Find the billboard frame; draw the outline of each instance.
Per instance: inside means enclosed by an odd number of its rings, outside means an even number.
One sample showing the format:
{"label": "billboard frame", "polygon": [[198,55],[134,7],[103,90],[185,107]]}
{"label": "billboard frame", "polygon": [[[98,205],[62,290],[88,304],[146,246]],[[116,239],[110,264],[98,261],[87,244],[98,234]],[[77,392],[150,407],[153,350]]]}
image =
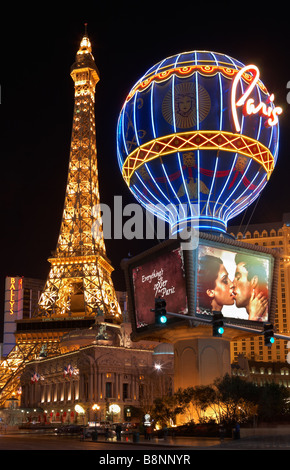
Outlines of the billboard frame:
{"label": "billboard frame", "polygon": [[[123,259],[121,265],[122,269],[124,270],[128,297],[128,308],[129,318],[132,325],[133,337],[140,338],[149,335],[152,340],[151,335],[164,330],[164,329],[173,327],[174,324],[188,323],[187,314],[184,315],[184,321],[182,318],[168,317],[168,320],[165,326],[161,325],[151,324],[137,328],[135,302],[133,278],[132,273],[134,268],[153,260],[158,256],[168,253],[173,250],[181,248],[181,240],[177,239],[169,239],[134,257],[129,259]],[[189,303],[190,287],[187,281],[187,276],[185,276],[185,290],[187,298],[187,304],[189,308]],[[187,261],[184,256],[184,260],[185,274],[188,270]],[[148,308],[154,309],[154,301]],[[188,314],[191,314],[188,308]]]}
{"label": "billboard frame", "polygon": [[[218,236],[206,233],[199,233],[200,242],[199,245],[203,245],[227,251],[231,251],[244,254],[255,255],[268,258],[271,264],[270,267],[270,273],[272,276],[269,280],[271,284],[269,287],[269,294],[268,317],[267,322],[274,323],[277,298],[278,280],[279,275],[280,255],[278,251],[264,246],[256,245],[242,241],[233,239],[230,237]],[[230,317],[224,317],[226,323],[248,328],[250,329],[263,331],[264,322],[238,318]],[[196,267],[195,274],[197,271],[197,264],[198,250],[194,253],[195,259],[194,263]],[[196,313],[196,307],[194,316],[197,318],[204,318],[205,315]],[[191,285],[191,287],[194,291],[195,299],[196,300],[197,285]],[[194,282],[197,282],[196,277]]]}
{"label": "billboard frame", "polygon": [[[124,271],[128,296],[128,310],[130,321],[132,325],[132,339],[136,340],[141,339],[152,339],[165,336],[166,330],[171,330],[177,327],[185,326],[193,328],[199,325],[207,315],[196,313],[197,298],[198,247],[201,245],[207,245],[218,249],[246,253],[266,257],[271,261],[270,274],[273,273],[270,279],[269,294],[268,320],[266,321],[274,324],[277,296],[280,256],[278,251],[263,246],[255,245],[238,240],[233,239],[230,235],[225,234],[219,235],[214,235],[210,233],[200,232],[198,234],[199,241],[195,249],[191,250],[182,250],[184,262],[185,274],[185,287],[187,299],[188,313],[184,315],[184,320],[180,317],[168,316],[168,322],[164,325],[160,325],[152,324],[137,328],[136,318],[134,290],[132,275],[133,269],[167,252],[178,248],[182,248],[183,239],[169,239],[138,255],[129,259],[123,259],[121,265]],[[232,323],[236,333],[239,326],[242,331],[245,327],[255,335],[259,331],[262,335],[264,322],[230,317],[224,317],[226,323],[229,328]],[[150,308],[154,308],[153,304]]]}

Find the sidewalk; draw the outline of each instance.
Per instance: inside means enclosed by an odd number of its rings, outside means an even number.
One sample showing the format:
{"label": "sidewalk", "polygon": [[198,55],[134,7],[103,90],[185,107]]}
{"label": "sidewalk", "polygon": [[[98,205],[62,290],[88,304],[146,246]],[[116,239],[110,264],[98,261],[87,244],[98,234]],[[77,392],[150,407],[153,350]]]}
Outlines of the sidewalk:
{"label": "sidewalk", "polygon": [[[221,450],[283,450],[290,450],[290,427],[286,428],[260,428],[241,430],[241,439],[236,439],[226,438],[222,440],[218,438],[189,437],[180,436],[161,438],[153,437],[150,441],[146,440],[141,436],[136,444],[145,446],[152,445],[153,449],[155,445],[175,448],[192,449]],[[115,437],[105,440],[102,435],[96,442],[116,443],[125,445],[134,443],[133,435],[123,436],[120,442]]]}
{"label": "sidewalk", "polygon": [[[173,449],[184,451],[189,450],[282,450],[290,450],[290,426],[279,426],[270,428],[248,428],[250,429],[241,428],[241,439],[225,438],[223,441],[216,437],[210,438],[187,436],[169,436],[165,438],[152,437],[152,440],[146,440],[143,435],[139,435],[137,439],[131,434],[127,435],[123,435],[121,441],[117,441],[116,437],[105,439],[105,435],[99,435],[96,443],[120,444],[126,449],[126,445],[133,446],[143,446],[154,450],[154,446],[164,447],[164,450]],[[7,432],[0,431],[0,435],[6,436],[10,434],[30,434],[42,435],[38,432],[32,433],[28,431],[21,431]],[[62,435],[67,438],[80,440],[80,436],[76,435]],[[55,438],[55,433],[42,434],[47,437],[51,436]],[[84,439],[87,442],[92,442],[92,437]]]}
{"label": "sidewalk", "polygon": [[135,444],[147,446],[149,445],[153,447],[155,445],[167,447],[183,447],[187,448],[202,447],[208,447],[215,446],[220,444],[220,438],[212,438],[186,437],[173,437],[169,436],[166,438],[162,438],[152,437],[149,441],[142,436],[140,436],[138,440],[134,440],[132,435],[127,436],[122,436],[121,440],[117,441],[116,437],[106,439],[102,436],[99,437],[96,442],[101,443],[109,443],[124,444],[124,446],[127,444]]}

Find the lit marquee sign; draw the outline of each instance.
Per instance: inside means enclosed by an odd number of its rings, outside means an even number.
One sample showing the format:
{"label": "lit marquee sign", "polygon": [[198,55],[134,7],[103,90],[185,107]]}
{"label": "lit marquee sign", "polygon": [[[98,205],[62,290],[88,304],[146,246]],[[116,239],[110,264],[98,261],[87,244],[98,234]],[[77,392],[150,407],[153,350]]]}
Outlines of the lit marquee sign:
{"label": "lit marquee sign", "polygon": [[168,222],[174,234],[183,224],[216,232],[225,232],[229,220],[238,215],[258,197],[270,178],[278,158],[279,138],[279,117],[283,110],[274,104],[274,95],[269,92],[260,78],[259,69],[254,65],[246,65],[225,54],[203,51],[190,51],[166,58],[149,69],[133,87],[129,93],[120,112],[117,129],[117,144],[118,162],[123,178],[139,203],[158,217]]}
{"label": "lit marquee sign", "polygon": [[15,321],[23,319],[23,278],[16,276],[11,277],[7,276],[5,280],[5,293],[4,316],[3,341],[3,356],[6,356],[12,349],[15,344]]}
{"label": "lit marquee sign", "polygon": [[20,304],[18,303],[22,301],[22,291],[23,287],[22,282],[22,278],[16,277],[11,277],[6,279],[6,312],[8,312],[10,316],[15,315],[13,314],[18,314],[19,308],[21,308]]}
{"label": "lit marquee sign", "polygon": [[11,278],[10,291],[10,298],[9,302],[10,306],[10,310],[9,311],[10,315],[12,315],[14,314],[15,296],[15,278]]}

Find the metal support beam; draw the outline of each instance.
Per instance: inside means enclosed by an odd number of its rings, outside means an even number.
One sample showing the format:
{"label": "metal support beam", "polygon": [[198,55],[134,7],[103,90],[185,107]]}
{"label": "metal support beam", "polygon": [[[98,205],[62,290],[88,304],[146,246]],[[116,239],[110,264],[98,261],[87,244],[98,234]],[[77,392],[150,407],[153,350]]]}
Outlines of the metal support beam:
{"label": "metal support beam", "polygon": [[[166,312],[166,315],[174,316],[180,318],[184,320],[192,321],[200,323],[211,324],[213,320],[209,319],[205,319],[193,316],[184,315],[171,312]],[[251,328],[224,322],[224,326],[230,328],[235,329],[246,332],[261,335],[263,335],[263,331],[258,329],[255,329]],[[278,339],[289,340],[290,342],[290,336],[283,335],[274,333],[274,337]]]}

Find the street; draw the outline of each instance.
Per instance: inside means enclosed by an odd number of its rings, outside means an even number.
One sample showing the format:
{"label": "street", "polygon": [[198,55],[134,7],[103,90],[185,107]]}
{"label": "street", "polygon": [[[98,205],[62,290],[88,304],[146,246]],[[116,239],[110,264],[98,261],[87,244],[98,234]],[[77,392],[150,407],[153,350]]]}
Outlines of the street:
{"label": "street", "polygon": [[123,455],[127,452],[130,454],[134,451],[138,451],[140,456],[148,451],[159,453],[159,452],[171,454],[191,454],[191,451],[204,450],[215,450],[219,451],[224,450],[290,450],[290,436],[287,432],[279,434],[250,436],[236,440],[232,439],[226,439],[221,442],[219,438],[170,437],[166,440],[162,439],[154,439],[150,442],[140,439],[140,442],[132,442],[132,438],[122,440],[122,442],[107,440],[108,441],[101,440],[94,442],[90,439],[83,440],[77,436],[63,436],[51,434],[15,433],[0,434],[0,450],[12,451],[17,450],[50,451],[58,451],[62,450],[69,451],[87,451],[91,450],[103,453],[109,452],[113,454],[117,451]]}
{"label": "street", "polygon": [[121,443],[106,441],[108,442],[94,442],[91,440],[82,440],[78,437],[72,437],[60,436],[49,434],[38,434],[18,433],[16,434],[4,434],[0,435],[0,450],[65,450],[69,451],[90,450],[115,450],[143,450],[150,449],[159,450],[172,449],[172,446],[168,442],[168,445],[164,444],[159,445],[152,441],[152,443],[140,443],[140,444],[131,442]]}

